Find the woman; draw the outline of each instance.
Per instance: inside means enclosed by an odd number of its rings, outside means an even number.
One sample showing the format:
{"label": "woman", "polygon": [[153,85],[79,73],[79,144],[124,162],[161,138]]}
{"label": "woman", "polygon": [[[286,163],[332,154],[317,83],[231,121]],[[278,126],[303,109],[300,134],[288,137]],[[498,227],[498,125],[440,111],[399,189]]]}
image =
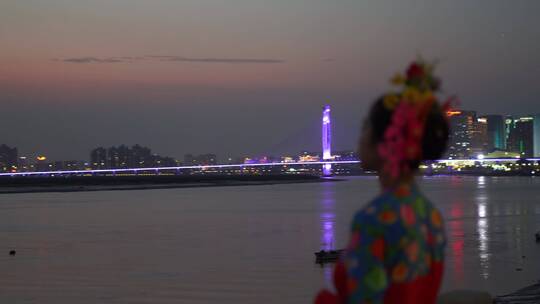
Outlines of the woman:
{"label": "woman", "polygon": [[449,101],[440,106],[435,95],[439,87],[439,80],[433,76],[433,66],[420,60],[410,65],[405,76],[397,74],[391,82],[401,88],[398,92],[386,94],[375,102],[365,122],[359,146],[363,169],[378,171],[381,190],[381,194],[353,217],[350,241],[345,254],[334,270],[334,282],[337,294],[322,290],[314,301],[318,304],[341,303],[397,303],[410,304],[435,303],[443,274],[444,251],[446,242],[442,218],[438,210],[423,195],[415,184],[414,177],[420,163],[440,158],[445,150],[448,137],[448,125],[445,114]]}

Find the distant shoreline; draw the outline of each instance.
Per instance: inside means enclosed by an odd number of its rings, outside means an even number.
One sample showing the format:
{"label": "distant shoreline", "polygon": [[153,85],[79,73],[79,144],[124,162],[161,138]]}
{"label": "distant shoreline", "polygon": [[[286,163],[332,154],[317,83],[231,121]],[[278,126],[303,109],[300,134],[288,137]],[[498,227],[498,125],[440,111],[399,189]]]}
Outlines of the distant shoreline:
{"label": "distant shoreline", "polygon": [[180,188],[220,187],[229,186],[243,186],[266,185],[300,183],[333,182],[343,180],[338,178],[326,179],[319,176],[297,174],[299,175],[219,175],[197,176],[84,176],[60,177],[34,177],[0,178],[0,194],[34,193],[57,192],[109,191],[130,190],[167,189]]}
{"label": "distant shoreline", "polygon": [[[377,174],[369,172],[358,174],[336,175],[331,178],[325,178],[317,175],[303,174],[231,175],[214,174],[210,175],[161,175],[139,176],[132,175],[124,176],[64,176],[0,177],[0,195],[5,194],[30,193],[63,192],[106,191],[187,188],[238,186],[247,186],[302,183],[312,183],[342,181],[347,177],[354,176],[377,176]],[[421,173],[417,176],[429,177],[444,176],[462,176],[511,177],[533,177],[537,175],[515,174],[496,174],[484,172],[469,172],[442,173],[425,174]]]}

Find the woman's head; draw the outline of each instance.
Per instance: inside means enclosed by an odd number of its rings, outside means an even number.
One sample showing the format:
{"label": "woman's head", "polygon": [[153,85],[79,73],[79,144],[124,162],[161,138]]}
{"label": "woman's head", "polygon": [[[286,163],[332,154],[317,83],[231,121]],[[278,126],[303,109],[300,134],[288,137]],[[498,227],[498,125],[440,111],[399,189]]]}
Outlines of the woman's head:
{"label": "woman's head", "polygon": [[[421,162],[439,159],[445,153],[449,132],[449,128],[443,107],[439,105],[432,92],[436,91],[436,87],[432,90],[429,81],[438,82],[432,75],[422,75],[424,66],[414,63],[412,64],[416,70],[419,66],[421,71],[415,70],[416,77],[425,77],[417,79],[409,77],[411,66],[407,72],[407,78],[403,77],[404,93],[390,94],[381,97],[374,102],[364,123],[358,148],[364,169],[380,171],[400,165],[399,169],[393,168],[392,175],[416,170]],[[426,76],[431,78],[425,80]],[[409,100],[414,98],[415,102]],[[431,68],[427,72],[431,73]],[[415,83],[420,83],[423,87]]]}

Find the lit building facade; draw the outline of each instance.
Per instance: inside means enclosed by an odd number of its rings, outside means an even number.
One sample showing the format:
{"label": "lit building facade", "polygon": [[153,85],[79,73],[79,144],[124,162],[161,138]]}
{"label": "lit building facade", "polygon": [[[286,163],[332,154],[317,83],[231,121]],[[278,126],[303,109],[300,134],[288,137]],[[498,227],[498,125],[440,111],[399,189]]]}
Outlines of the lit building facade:
{"label": "lit building facade", "polygon": [[473,144],[475,133],[478,132],[476,125],[477,120],[475,111],[449,111],[447,114],[449,121],[450,127],[449,146],[448,144],[447,156],[452,159],[465,158],[473,157]]}
{"label": "lit building facade", "polygon": [[471,150],[472,156],[477,157],[485,155],[488,151],[488,122],[486,118],[478,118],[474,124],[474,131],[472,135]]}
{"label": "lit building facade", "polygon": [[137,145],[132,146],[130,150],[128,161],[128,167],[133,168],[151,167],[155,165],[155,158],[152,154],[151,149]]}
{"label": "lit building facade", "polygon": [[18,165],[18,152],[17,148],[12,148],[4,144],[3,144],[1,145],[0,146],[0,172],[11,172],[15,170],[16,172]]}
{"label": "lit building facade", "polygon": [[510,142],[509,144],[510,133],[514,125],[514,120],[512,116],[510,116],[506,115],[504,121],[505,136],[506,144],[505,149],[508,150],[510,150]]}
{"label": "lit building facade", "polygon": [[304,151],[299,155],[298,156],[298,162],[317,162],[321,160],[320,156],[316,153],[305,151]]}
{"label": "lit building facade", "polygon": [[51,163],[52,167],[51,169],[55,171],[68,170],[85,170],[86,168],[87,163],[83,161],[71,160],[67,161],[56,161]]}
{"label": "lit building facade", "polygon": [[480,118],[485,119],[487,124],[487,152],[492,152],[496,150],[506,150],[506,139],[507,137],[505,133],[505,118],[501,115],[487,115]]}
{"label": "lit building facade", "polygon": [[178,165],[175,159],[168,157],[163,157],[153,153],[149,148],[137,144],[130,147],[124,145],[109,147],[108,149],[101,147],[96,148],[90,152],[90,161],[89,166],[94,169],[142,168],[155,167],[170,167]]}
{"label": "lit building facade", "polygon": [[530,116],[518,118],[513,120],[508,139],[508,150],[514,152],[519,152],[522,157],[532,157],[534,154],[534,139],[533,135],[534,127],[534,118]]}
{"label": "lit building facade", "polygon": [[91,151],[90,155],[90,159],[91,167],[94,169],[103,169],[108,168],[107,151],[104,147],[99,147]]}
{"label": "lit building facade", "polygon": [[26,156],[20,156],[18,159],[18,169],[17,171],[21,172],[25,172],[32,171],[34,166],[31,164]]}
{"label": "lit building facade", "polygon": [[538,114],[534,116],[533,127],[533,151],[534,157],[536,157],[540,158],[540,114]]}
{"label": "lit building facade", "polygon": [[53,169],[53,164],[47,162],[47,157],[43,155],[38,155],[36,158],[35,166],[35,170],[40,171],[52,171]]}

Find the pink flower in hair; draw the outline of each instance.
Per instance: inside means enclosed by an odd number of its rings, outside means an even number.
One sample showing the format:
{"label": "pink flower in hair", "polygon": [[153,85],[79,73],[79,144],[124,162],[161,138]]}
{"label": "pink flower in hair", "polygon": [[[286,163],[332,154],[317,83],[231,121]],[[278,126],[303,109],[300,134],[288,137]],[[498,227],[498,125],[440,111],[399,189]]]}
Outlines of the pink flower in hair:
{"label": "pink flower in hair", "polygon": [[418,116],[418,112],[415,106],[405,102],[401,102],[394,111],[390,125],[387,128],[384,135],[384,141],[380,143],[378,148],[379,154],[385,161],[385,165],[384,170],[388,172],[392,178],[397,178],[401,172],[408,170],[408,165],[407,161],[419,159],[421,155],[420,143],[423,131],[423,125]]}
{"label": "pink flower in hair", "polygon": [[[408,66],[405,77],[399,74],[391,80],[394,85],[402,87],[400,92],[393,92],[384,95],[383,104],[387,110],[393,112],[390,124],[385,131],[383,141],[377,146],[379,155],[384,161],[384,170],[394,178],[411,169],[411,163],[422,160],[422,140],[424,135],[425,121],[437,100],[435,93],[439,90],[440,81],[433,73],[435,63],[428,63],[420,58]],[[442,105],[442,110],[446,112],[450,110],[456,98],[452,97]]]}

